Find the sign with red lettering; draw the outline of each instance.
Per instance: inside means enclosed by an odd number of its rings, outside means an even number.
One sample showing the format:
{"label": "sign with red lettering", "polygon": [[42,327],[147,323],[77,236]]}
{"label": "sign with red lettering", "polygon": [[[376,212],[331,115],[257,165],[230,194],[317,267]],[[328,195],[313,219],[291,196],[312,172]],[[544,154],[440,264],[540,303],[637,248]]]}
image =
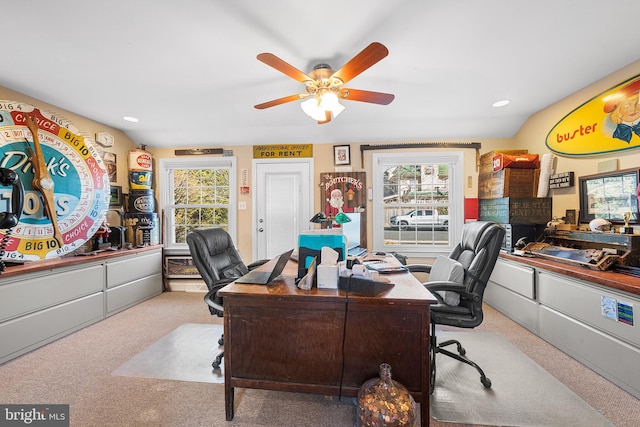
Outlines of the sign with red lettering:
{"label": "sign with red lettering", "polygon": [[[20,262],[58,257],[74,251],[93,236],[104,221],[110,197],[108,173],[101,157],[91,141],[70,124],[55,114],[43,111],[24,103],[0,100],[0,167],[9,169],[17,173],[21,180],[24,190],[24,204],[18,224],[10,230],[0,230],[0,242],[4,241],[3,260]],[[38,137],[49,175],[53,180],[55,212],[63,243],[62,247],[54,237],[52,221],[45,214],[43,195],[33,186],[34,172],[31,156],[34,139],[26,123],[26,114],[35,119],[38,129]],[[0,212],[10,212],[12,207],[12,192],[10,188],[0,186]]]}
{"label": "sign with red lettering", "polygon": [[552,151],[560,155],[575,156],[595,155],[627,150],[640,147],[640,74],[598,95],[581,105],[568,114],[553,127],[547,136],[546,145]]}

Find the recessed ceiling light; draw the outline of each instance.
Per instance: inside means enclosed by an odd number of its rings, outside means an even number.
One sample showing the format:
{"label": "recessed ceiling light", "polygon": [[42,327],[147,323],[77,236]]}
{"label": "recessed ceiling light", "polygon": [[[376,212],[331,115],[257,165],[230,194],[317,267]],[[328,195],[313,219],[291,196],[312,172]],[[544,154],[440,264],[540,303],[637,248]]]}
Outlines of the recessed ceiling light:
{"label": "recessed ceiling light", "polygon": [[498,107],[502,107],[508,105],[510,102],[510,100],[507,99],[503,100],[497,101],[492,104],[492,106],[498,108]]}
{"label": "recessed ceiling light", "polygon": [[135,117],[128,116],[124,116],[122,117],[125,121],[134,122],[139,122],[139,119]]}

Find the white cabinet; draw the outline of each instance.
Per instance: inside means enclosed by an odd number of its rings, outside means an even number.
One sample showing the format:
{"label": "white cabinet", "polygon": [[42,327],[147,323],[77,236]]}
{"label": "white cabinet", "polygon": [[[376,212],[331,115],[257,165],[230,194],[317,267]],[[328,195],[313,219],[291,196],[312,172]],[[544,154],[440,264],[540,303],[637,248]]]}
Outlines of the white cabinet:
{"label": "white cabinet", "polygon": [[[640,307],[640,295],[634,294],[597,283],[597,279],[575,279],[562,272],[572,273],[568,267],[545,269],[543,261],[533,265],[499,257],[485,292],[485,302],[534,333],[635,396],[640,398],[640,371],[637,367],[640,360],[640,332],[635,311]],[[633,313],[631,322],[626,318],[619,320],[615,312],[618,303]],[[614,310],[602,309],[605,303],[610,303]]]}
{"label": "white cabinet", "polygon": [[535,299],[535,272],[533,268],[508,261],[498,259],[485,290],[484,301],[504,314],[534,333],[538,334],[538,305]]}
{"label": "white cabinet", "polygon": [[[631,325],[606,316],[602,307],[602,298],[616,302],[620,301],[637,310],[640,305],[640,298],[613,290],[580,282],[564,276],[540,270],[538,274],[538,283],[540,307],[540,337],[557,347],[635,396],[640,398],[640,371],[637,366],[640,361],[640,332],[636,321]],[[610,313],[612,318],[616,313]]]}
{"label": "white cabinet", "polygon": [[162,253],[158,251],[150,254],[141,254],[135,257],[106,262],[106,315],[109,316],[125,309],[162,292]]}
{"label": "white cabinet", "polygon": [[162,256],[160,248],[145,250],[128,251],[109,256],[71,260],[62,260],[53,264],[44,262],[48,267],[40,269],[30,269],[28,273],[0,276],[0,364],[5,362],[105,318],[162,292]]}

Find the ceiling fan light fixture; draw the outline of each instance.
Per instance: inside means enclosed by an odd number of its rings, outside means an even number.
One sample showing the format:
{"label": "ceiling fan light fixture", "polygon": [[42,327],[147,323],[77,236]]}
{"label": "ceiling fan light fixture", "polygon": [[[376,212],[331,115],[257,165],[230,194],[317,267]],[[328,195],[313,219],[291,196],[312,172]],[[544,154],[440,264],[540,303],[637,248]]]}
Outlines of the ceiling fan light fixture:
{"label": "ceiling fan light fixture", "polygon": [[339,103],[339,99],[383,105],[387,105],[394,100],[394,95],[385,93],[345,88],[342,86],[387,56],[389,52],[385,46],[377,42],[373,42],[346,63],[337,71],[332,70],[328,64],[318,64],[308,75],[271,53],[262,53],[256,56],[258,60],[305,85],[306,93],[287,96],[270,101],[255,105],[255,109],[263,109],[311,97],[311,98],[301,103],[302,110],[320,124],[328,123],[343,111],[346,107]]}
{"label": "ceiling fan light fixture", "polygon": [[325,111],[320,105],[321,100],[317,99],[316,97],[312,97],[302,102],[301,105],[302,110],[310,117],[317,121],[321,121],[325,120]]}
{"label": "ceiling fan light fixture", "polygon": [[332,91],[327,91],[321,95],[321,99],[320,106],[323,110],[331,112],[334,118],[338,116],[345,108],[344,106],[339,103],[339,99],[336,93]]}

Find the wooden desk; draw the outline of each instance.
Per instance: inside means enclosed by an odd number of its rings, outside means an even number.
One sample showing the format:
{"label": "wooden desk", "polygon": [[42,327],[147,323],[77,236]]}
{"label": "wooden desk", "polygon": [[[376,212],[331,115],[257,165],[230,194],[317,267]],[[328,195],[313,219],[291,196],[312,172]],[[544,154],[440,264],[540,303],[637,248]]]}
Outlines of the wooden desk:
{"label": "wooden desk", "polygon": [[[238,387],[356,397],[359,389],[366,380],[379,376],[380,363],[389,363],[392,368],[392,377],[408,388],[420,406],[422,425],[429,425],[429,357],[430,305],[437,301],[410,273],[386,275],[395,285],[392,289],[376,297],[347,296],[344,291],[314,288],[308,291],[298,290],[294,281],[298,264],[290,261],[281,277],[266,286],[231,283],[220,291],[224,301],[225,393],[226,418],[229,422],[234,416],[234,387]],[[269,269],[274,265],[272,260],[260,268]]]}

